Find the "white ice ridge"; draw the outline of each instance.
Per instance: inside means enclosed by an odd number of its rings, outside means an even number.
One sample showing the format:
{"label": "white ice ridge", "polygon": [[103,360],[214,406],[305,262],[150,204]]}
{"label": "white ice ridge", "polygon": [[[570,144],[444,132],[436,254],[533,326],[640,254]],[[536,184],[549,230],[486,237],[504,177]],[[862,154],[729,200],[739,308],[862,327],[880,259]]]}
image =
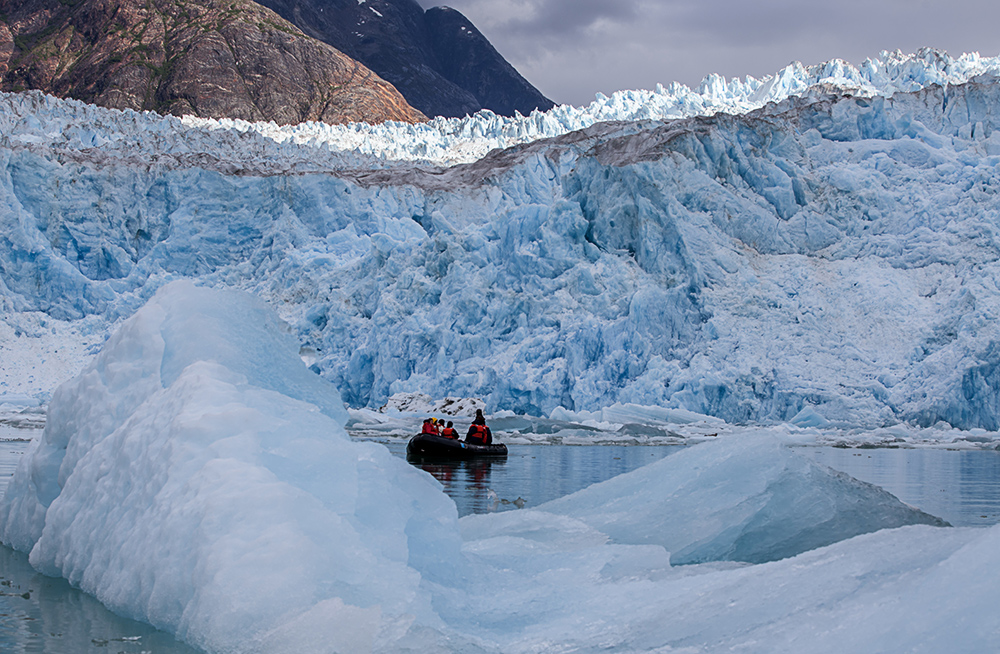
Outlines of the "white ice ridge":
{"label": "white ice ridge", "polygon": [[[30,564],[48,575],[63,576],[119,613],[151,623],[212,654],[385,653],[527,654],[548,651],[607,652],[727,651],[800,652],[804,641],[816,652],[989,652],[1000,627],[1000,587],[990,572],[1000,541],[1000,526],[985,530],[893,525],[934,521],[882,491],[810,462],[767,436],[719,438],[538,509],[462,518],[435,479],[374,443],[351,442],[343,431],[344,412],[337,390],[306,370],[285,327],[263,303],[240,292],[210,290],[179,281],[166,287],[120,328],[86,372],[57,390],[44,434],[25,455],[0,504],[0,541],[30,554]],[[772,560],[762,565],[735,565],[724,560]]]}
{"label": "white ice ridge", "polygon": [[1000,57],[981,57],[975,52],[954,58],[939,50],[923,49],[915,54],[885,53],[856,67],[840,59],[808,67],[796,62],[769,77],[727,80],[717,75],[708,76],[696,90],[675,82],[652,90],[619,91],[608,98],[601,94],[586,108],[564,105],[528,116],[503,117],[486,110],[462,119],[438,118],[423,124],[394,123],[333,125],[313,122],[289,126],[233,120],[161,117],[151,113],[118,112],[71,101],[40,100],[36,94],[0,94],[0,131],[18,146],[42,145],[84,153],[88,156],[126,159],[149,165],[218,165],[222,170],[273,173],[386,166],[398,161],[445,166],[476,161],[491,151],[569,133],[606,121],[664,120],[721,113],[742,114],[794,96],[835,92],[867,97],[915,91],[933,84],[948,85],[963,83],[979,75],[1000,73]]}
{"label": "white ice ridge", "polygon": [[677,82],[654,89],[618,91],[609,97],[601,94],[587,107],[560,105],[546,112],[534,112],[529,116],[500,117],[485,109],[467,118],[437,118],[426,124],[412,125],[402,123],[333,125],[312,122],[293,126],[184,117],[185,124],[195,127],[257,132],[274,140],[365,154],[386,160],[409,161],[448,165],[474,162],[492,150],[506,148],[583,129],[603,121],[663,120],[725,113],[740,114],[814,90],[822,92],[833,91],[865,97],[915,91],[932,84],[961,84],[978,75],[1000,73],[1000,57],[980,57],[977,52],[953,58],[941,51],[925,48],[915,54],[882,52],[878,58],[866,59],[858,68],[840,59],[808,67],[796,61],[770,77],[727,80],[713,73],[696,90]]}

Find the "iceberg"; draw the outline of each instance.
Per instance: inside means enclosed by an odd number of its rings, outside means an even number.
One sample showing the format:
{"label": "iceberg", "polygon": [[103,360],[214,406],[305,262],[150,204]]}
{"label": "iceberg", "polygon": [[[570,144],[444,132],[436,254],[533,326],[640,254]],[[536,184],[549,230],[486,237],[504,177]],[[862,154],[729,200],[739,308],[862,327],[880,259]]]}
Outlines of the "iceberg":
{"label": "iceberg", "polygon": [[143,309],[127,320],[83,374],[56,390],[44,432],[22,460],[0,506],[0,541],[30,554],[30,564],[47,575],[64,577],[121,615],[145,621],[207,651],[301,652],[321,641],[328,652],[359,652],[402,638],[412,624],[437,624],[425,582],[453,576],[460,546],[455,507],[430,478],[375,444],[351,442],[342,428],[347,416],[337,390],[304,367],[293,336],[261,301],[234,291],[214,291],[182,281],[165,286]]}
{"label": "iceberg", "polygon": [[770,435],[747,435],[695,446],[644,467],[539,506],[537,510],[572,517],[605,534],[615,543],[662,546],[670,553],[671,564],[735,561],[758,563],[782,559],[869,532],[915,524],[946,525],[942,520],[904,504],[884,490],[809,460]]}

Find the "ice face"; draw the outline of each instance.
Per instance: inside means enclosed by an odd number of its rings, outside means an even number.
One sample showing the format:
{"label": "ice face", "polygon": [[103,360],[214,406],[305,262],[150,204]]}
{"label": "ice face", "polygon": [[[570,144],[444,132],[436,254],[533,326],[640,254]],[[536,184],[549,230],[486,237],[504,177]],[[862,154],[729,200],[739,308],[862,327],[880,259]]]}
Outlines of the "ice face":
{"label": "ice face", "polygon": [[880,529],[916,524],[944,525],[941,520],[906,505],[882,489],[816,463],[782,445],[776,437],[746,435],[733,442],[704,443],[641,468],[540,506],[538,510],[577,518],[618,543],[664,546],[673,565],[731,560],[758,563],[780,559]]}
{"label": "ice face", "polygon": [[[995,315],[997,251],[991,219],[997,213],[998,83],[989,75],[960,86],[925,86],[991,71],[993,64],[975,57],[956,60],[926,52],[915,58],[891,57],[853,72],[839,63],[815,69],[792,67],[766,85],[711,81],[698,97],[781,99],[751,114],[590,124],[575,132],[541,130],[519,145],[445,170],[346,151],[344,143],[270,134],[268,128],[222,128],[142,114],[109,111],[31,94],[3,96],[0,127],[9,138],[0,154],[0,296],[11,317],[44,316],[1,331],[50,344],[0,381],[0,392],[49,392],[30,366],[46,357],[45,375],[64,373],[59,336],[81,322],[97,335],[131,314],[164,283],[180,276],[254,291],[291,323],[316,368],[352,407],[378,408],[395,394],[480,398],[492,410],[546,416],[557,410],[597,412],[615,404],[653,406],[719,417],[734,423],[794,421],[801,426],[885,427],[901,421],[997,430],[1000,348]],[[788,93],[822,80],[855,80],[871,94],[786,99]],[[654,93],[601,100],[600,118],[634,118]],[[506,130],[481,117],[442,137],[456,147]],[[386,139],[424,141],[423,132],[398,134],[387,126]]]}

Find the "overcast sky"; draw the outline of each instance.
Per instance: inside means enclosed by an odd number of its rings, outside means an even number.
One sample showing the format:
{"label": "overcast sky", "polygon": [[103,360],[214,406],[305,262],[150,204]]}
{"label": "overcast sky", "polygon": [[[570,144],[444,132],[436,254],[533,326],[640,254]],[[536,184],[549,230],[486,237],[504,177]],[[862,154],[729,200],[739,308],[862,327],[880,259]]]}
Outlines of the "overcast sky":
{"label": "overcast sky", "polygon": [[588,104],[597,92],[608,94],[621,89],[648,88],[676,80],[695,87],[706,74],[717,72],[727,77],[762,76],[773,73],[796,59],[808,65],[839,57],[856,65],[882,51],[898,49],[908,53],[928,45],[956,55],[977,50],[983,57],[1000,55],[1000,2],[993,0],[600,0],[417,0],[425,7],[448,5],[464,13],[520,73],[556,103]]}

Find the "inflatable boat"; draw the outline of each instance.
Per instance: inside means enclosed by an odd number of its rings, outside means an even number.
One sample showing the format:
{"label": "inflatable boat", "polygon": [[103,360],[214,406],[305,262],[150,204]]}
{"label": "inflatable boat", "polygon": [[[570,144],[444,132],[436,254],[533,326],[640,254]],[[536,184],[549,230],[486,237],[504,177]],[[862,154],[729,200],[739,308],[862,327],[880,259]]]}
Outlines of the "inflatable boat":
{"label": "inflatable boat", "polygon": [[466,459],[482,457],[494,457],[501,456],[506,457],[508,453],[506,445],[499,443],[484,445],[469,443],[459,440],[431,434],[420,434],[411,438],[408,443],[406,452],[408,458],[420,457],[454,459]]}

